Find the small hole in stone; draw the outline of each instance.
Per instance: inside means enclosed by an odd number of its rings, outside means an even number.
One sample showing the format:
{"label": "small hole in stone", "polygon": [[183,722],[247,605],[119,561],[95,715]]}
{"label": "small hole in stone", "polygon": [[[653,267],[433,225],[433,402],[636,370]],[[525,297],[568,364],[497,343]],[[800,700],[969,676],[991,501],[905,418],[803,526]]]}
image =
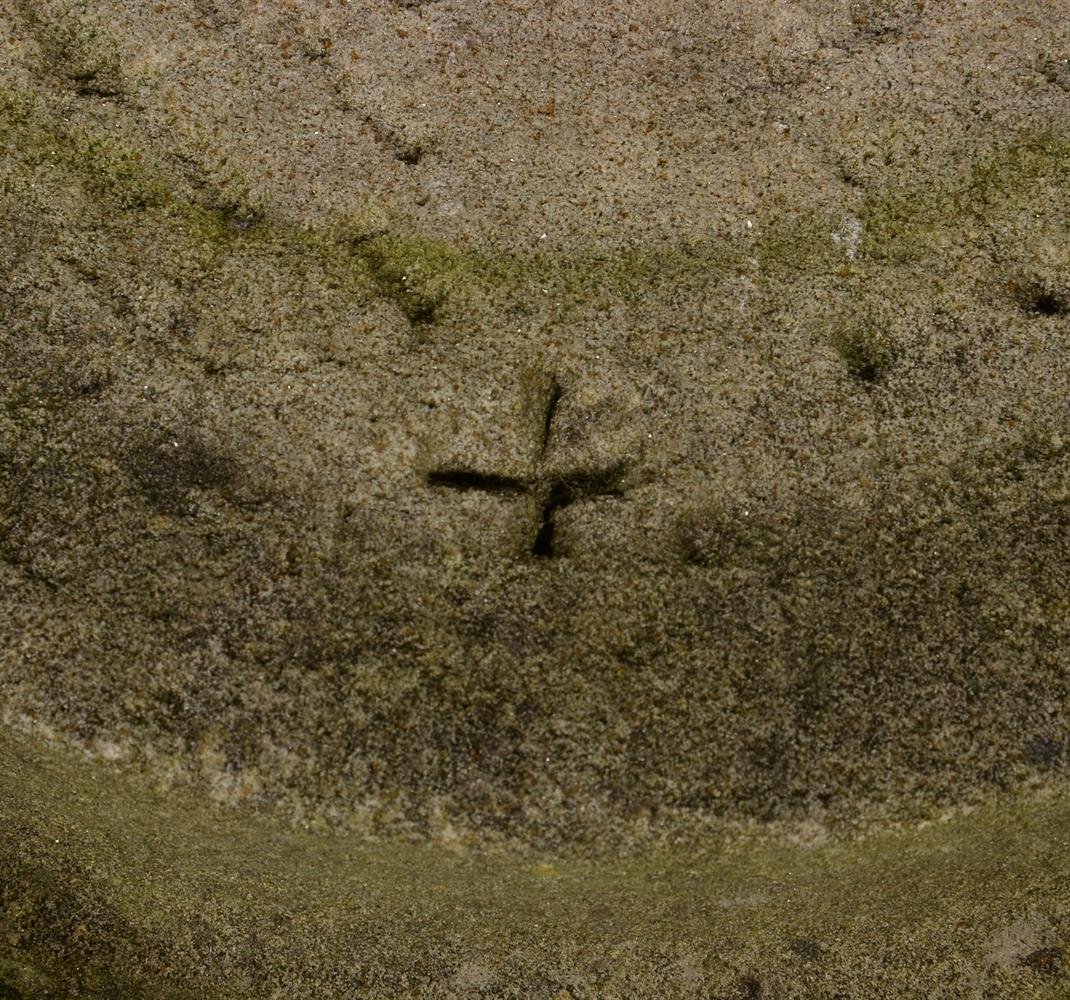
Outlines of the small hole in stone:
{"label": "small hole in stone", "polygon": [[565,484],[556,484],[542,510],[541,523],[531,550],[533,556],[543,558],[551,558],[555,556],[554,546],[555,518],[556,511],[570,504],[574,496]]}
{"label": "small hole in stone", "polygon": [[1054,946],[1039,949],[1021,958],[1021,963],[1039,974],[1054,977],[1059,975],[1063,964],[1064,955],[1061,948]]}
{"label": "small hole in stone", "polygon": [[256,227],[260,224],[261,220],[258,214],[245,212],[236,211],[224,213],[225,224],[228,230],[235,232],[246,232]]}
{"label": "small hole in stone", "polygon": [[867,361],[862,363],[850,366],[850,370],[853,375],[861,381],[870,384],[876,382],[880,375],[881,369],[874,361]]}
{"label": "small hole in stone", "polygon": [[815,961],[821,958],[821,950],[819,946],[811,940],[802,938],[797,938],[789,941],[789,947],[793,953],[807,961]]}
{"label": "small hole in stone", "polygon": [[1053,316],[1065,314],[1068,310],[1068,303],[1057,295],[1046,292],[1042,292],[1034,296],[1030,304],[1030,311],[1043,316]]}
{"label": "small hole in stone", "polygon": [[423,149],[417,144],[400,145],[395,153],[396,159],[403,163],[412,166],[418,165],[423,157]]}
{"label": "small hole in stone", "polygon": [[537,557],[546,558],[552,557],[553,553],[553,525],[552,516],[548,516],[544,515],[544,519],[540,527],[532,548],[532,555]]}
{"label": "small hole in stone", "polygon": [[840,331],[833,337],[833,345],[851,376],[866,385],[873,385],[882,379],[897,361],[900,351],[894,339],[880,328],[869,326],[861,326]]}
{"label": "small hole in stone", "polygon": [[1054,289],[1044,280],[1028,279],[1022,280],[1013,280],[1008,283],[1008,288],[1022,310],[1027,313],[1038,316],[1058,316],[1070,313],[1070,296],[1064,290]]}

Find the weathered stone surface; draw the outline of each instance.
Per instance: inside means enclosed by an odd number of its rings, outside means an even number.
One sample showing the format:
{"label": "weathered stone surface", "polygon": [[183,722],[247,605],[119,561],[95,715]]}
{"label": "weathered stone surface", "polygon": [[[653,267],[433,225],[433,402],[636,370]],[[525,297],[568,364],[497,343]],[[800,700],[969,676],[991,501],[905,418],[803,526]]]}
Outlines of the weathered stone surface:
{"label": "weathered stone surface", "polygon": [[1070,93],[1063,84],[1070,20],[1049,4],[679,4],[255,3],[0,2],[0,706],[5,789],[0,806],[0,981],[26,995],[275,995],[1056,996],[1065,989],[1070,851],[1064,836],[1070,697]]}

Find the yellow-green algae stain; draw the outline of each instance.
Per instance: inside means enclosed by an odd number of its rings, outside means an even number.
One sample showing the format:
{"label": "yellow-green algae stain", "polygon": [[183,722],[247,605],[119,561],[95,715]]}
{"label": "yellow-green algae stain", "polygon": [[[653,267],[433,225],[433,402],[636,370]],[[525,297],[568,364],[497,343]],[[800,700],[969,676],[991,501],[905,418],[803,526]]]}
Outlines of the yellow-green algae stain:
{"label": "yellow-green algae stain", "polygon": [[994,211],[1007,216],[1029,205],[1031,199],[1049,203],[1052,198],[1065,198],[1070,182],[1070,139],[1052,132],[1023,132],[1013,143],[987,152],[966,163],[958,179],[939,185],[908,186],[888,185],[868,195],[860,217],[864,225],[862,253],[873,260],[896,263],[912,263],[949,246],[971,244],[991,228],[990,215]]}
{"label": "yellow-green algae stain", "polygon": [[1003,213],[1047,191],[1064,190],[1070,178],[1070,141],[1054,134],[1023,134],[1018,141],[974,159],[957,182],[910,189],[888,186],[868,194],[860,212],[863,231],[858,262],[848,262],[833,236],[842,226],[840,218],[800,216],[765,228],[754,245],[742,246],[714,238],[668,249],[635,246],[607,251],[579,247],[565,253],[496,254],[398,231],[378,207],[364,216],[344,219],[330,231],[304,229],[275,220],[257,220],[255,208],[236,204],[225,210],[209,208],[181,196],[160,166],[147,164],[139,151],[56,120],[30,95],[0,86],[0,137],[8,151],[0,171],[0,190],[12,194],[24,190],[38,172],[63,171],[96,196],[107,198],[121,209],[165,215],[168,224],[188,234],[192,251],[208,255],[210,264],[238,244],[284,258],[290,254],[311,255],[323,263],[343,267],[358,286],[394,302],[413,325],[429,324],[463,311],[464,298],[541,289],[567,302],[582,299],[586,305],[638,302],[653,289],[676,283],[711,282],[725,275],[758,273],[774,281],[804,274],[853,274],[868,261],[911,263],[949,244],[961,245],[977,239],[985,229],[984,213],[995,206]]}
{"label": "yellow-green algae stain", "polygon": [[[112,200],[121,209],[164,214],[169,225],[187,232],[196,249],[218,256],[237,243],[280,255],[298,253],[340,261],[363,277],[364,284],[395,303],[414,325],[440,320],[448,303],[472,290],[489,295],[504,287],[521,290],[550,285],[555,296],[566,299],[582,295],[588,301],[638,301],[655,286],[678,281],[708,280],[721,274],[751,270],[747,251],[713,240],[667,251],[633,247],[608,253],[580,249],[563,255],[538,252],[522,255],[490,254],[483,250],[458,247],[381,227],[373,212],[368,219],[345,219],[334,232],[305,230],[276,221],[232,227],[223,212],[214,211],[178,195],[161,170],[145,163],[141,154],[109,138],[101,138],[52,119],[28,96],[0,87],[0,134],[9,150],[3,172],[3,186],[10,194],[26,187],[37,172],[62,171],[92,194]],[[833,220],[805,219],[771,230],[758,247],[757,258],[764,270],[830,269],[837,250],[831,234],[838,226]]]}
{"label": "yellow-green algae stain", "polygon": [[[1032,952],[1063,953],[1070,941],[1070,791],[1044,790],[927,826],[875,834],[859,842],[801,846],[755,838],[685,852],[668,849],[621,857],[567,858],[464,851],[304,832],[252,815],[209,807],[185,791],[154,791],[125,769],[5,734],[0,737],[0,899],[5,933],[0,939],[0,971],[30,996],[69,981],[74,967],[87,996],[138,995],[255,997],[276,980],[298,989],[303,976],[321,976],[319,996],[347,995],[338,986],[354,966],[365,969],[369,996],[422,995],[420,988],[475,962],[500,987],[547,981],[567,986],[568,956],[588,956],[572,970],[587,996],[635,995],[678,978],[682,997],[697,973],[705,990],[731,989],[749,977],[771,989],[798,977],[831,991],[842,980],[852,997],[935,995],[919,991],[941,982],[954,995],[1051,997],[1064,995],[1068,980],[1028,965]],[[1026,927],[1019,955],[1001,946],[1007,928]]]}
{"label": "yellow-green algae stain", "polygon": [[504,298],[516,302],[535,292],[589,308],[608,308],[612,303],[639,304],[650,293],[677,284],[712,284],[730,274],[756,275],[771,281],[821,276],[863,276],[867,261],[913,263],[946,247],[976,242],[987,226],[983,215],[995,204],[1002,213],[1049,190],[1064,189],[1070,175],[1070,143],[1058,136],[1029,134],[1005,148],[994,150],[968,164],[959,182],[913,189],[886,187],[867,195],[859,214],[863,227],[858,260],[848,260],[833,236],[842,226],[842,219],[801,215],[761,229],[756,242],[747,246],[713,238],[671,248],[624,247],[611,250],[577,247],[565,253],[492,253],[482,248],[455,246],[394,227],[382,206],[370,206],[365,216],[343,218],[332,229],[308,229],[260,217],[255,207],[218,194],[229,208],[208,207],[180,194],[161,165],[147,163],[139,151],[55,119],[27,94],[0,87],[0,137],[8,151],[0,167],[0,191],[17,195],[45,173],[61,173],[89,193],[142,216],[137,225],[164,224],[187,239],[187,253],[203,267],[211,268],[235,248],[262,253],[282,262],[293,256],[315,260],[355,294],[374,294],[394,303],[414,326],[427,325],[463,316],[468,298]]}

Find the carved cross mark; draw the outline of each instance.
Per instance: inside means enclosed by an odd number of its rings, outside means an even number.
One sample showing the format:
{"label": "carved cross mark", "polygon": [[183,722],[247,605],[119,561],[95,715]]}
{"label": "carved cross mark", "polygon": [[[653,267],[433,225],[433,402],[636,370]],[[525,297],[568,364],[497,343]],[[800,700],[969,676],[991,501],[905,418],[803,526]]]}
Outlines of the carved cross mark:
{"label": "carved cross mark", "polygon": [[531,556],[545,558],[554,557],[555,512],[571,504],[601,496],[621,496],[624,492],[623,482],[630,463],[623,459],[603,467],[550,470],[546,460],[558,408],[563,396],[563,389],[556,379],[551,382],[550,391],[544,405],[540,443],[535,467],[531,474],[519,478],[458,467],[436,470],[429,473],[427,479],[429,486],[533,497],[539,517],[530,549]]}

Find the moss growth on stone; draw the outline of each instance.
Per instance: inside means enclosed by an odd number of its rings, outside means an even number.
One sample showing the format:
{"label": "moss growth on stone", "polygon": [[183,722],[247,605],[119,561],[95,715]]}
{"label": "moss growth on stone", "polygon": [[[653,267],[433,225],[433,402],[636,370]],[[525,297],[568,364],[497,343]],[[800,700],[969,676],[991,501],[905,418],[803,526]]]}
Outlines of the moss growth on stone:
{"label": "moss growth on stone", "polygon": [[169,187],[159,173],[146,165],[141,154],[114,140],[66,127],[42,113],[32,98],[9,88],[0,87],[0,133],[13,155],[6,160],[9,186],[26,185],[35,171],[51,169],[65,170],[82,179],[91,193],[105,197],[122,209],[142,209],[164,206],[173,200]]}
{"label": "moss growth on stone", "polygon": [[356,243],[353,249],[354,257],[365,265],[381,295],[396,305],[414,327],[435,323],[463,269],[459,254],[440,242],[411,238],[402,238],[385,233]]}
{"label": "moss growth on stone", "polygon": [[[57,750],[45,752],[6,735],[0,738],[0,820],[22,831],[22,843],[0,842],[0,903],[5,904],[7,934],[0,941],[0,981],[30,996],[77,991],[80,996],[257,997],[284,981],[289,990],[339,998],[361,987],[371,996],[447,996],[457,988],[553,997],[581,987],[606,997],[660,994],[684,998],[743,995],[800,996],[845,991],[860,1000],[982,988],[995,995],[1054,1000],[1065,991],[1065,970],[1056,960],[1069,946],[1065,904],[1070,875],[1063,843],[1070,807],[1066,794],[1031,796],[916,829],[887,832],[853,844],[794,846],[753,839],[729,851],[711,843],[701,852],[657,851],[641,856],[593,859],[451,853],[443,847],[363,843],[310,831],[286,830],[204,806],[184,792],[150,793],[131,776]],[[468,915],[459,934],[456,913]]]}
{"label": "moss growth on stone", "polygon": [[1065,137],[1052,133],[1025,132],[1014,142],[975,158],[956,181],[909,187],[886,187],[868,196],[861,214],[864,225],[863,251],[869,259],[891,263],[914,263],[942,247],[961,246],[976,242],[990,225],[993,212],[999,217],[1010,215],[1037,197],[1046,202],[1045,192],[1065,191],[1070,178],[1070,146]]}
{"label": "moss growth on stone", "polygon": [[[831,218],[792,219],[760,233],[753,248],[715,240],[669,249],[628,247],[610,252],[510,255],[493,256],[480,249],[464,249],[386,228],[367,229],[349,220],[341,230],[312,232],[265,218],[259,209],[230,196],[220,207],[207,207],[177,195],[173,184],[138,152],[127,149],[119,142],[63,127],[38,110],[31,99],[8,89],[0,92],[0,132],[14,143],[24,184],[35,169],[63,169],[80,178],[89,192],[109,199],[123,210],[166,212],[171,225],[189,233],[214,261],[235,245],[253,246],[283,258],[290,253],[311,253],[325,261],[350,259],[382,297],[392,302],[415,327],[441,322],[451,298],[471,295],[496,296],[500,289],[542,289],[561,301],[584,301],[596,310],[617,302],[636,303],[652,291],[680,284],[708,283],[726,275],[750,273],[756,260],[759,274],[780,281],[798,273],[833,273],[838,266]],[[876,259],[886,259],[908,245],[917,245],[919,227],[932,225],[915,195],[887,198],[867,209],[865,253]],[[1030,163],[1036,172],[1054,156],[1054,147],[1043,146]],[[7,185],[20,184],[9,168]],[[950,223],[946,210],[938,222]]]}

